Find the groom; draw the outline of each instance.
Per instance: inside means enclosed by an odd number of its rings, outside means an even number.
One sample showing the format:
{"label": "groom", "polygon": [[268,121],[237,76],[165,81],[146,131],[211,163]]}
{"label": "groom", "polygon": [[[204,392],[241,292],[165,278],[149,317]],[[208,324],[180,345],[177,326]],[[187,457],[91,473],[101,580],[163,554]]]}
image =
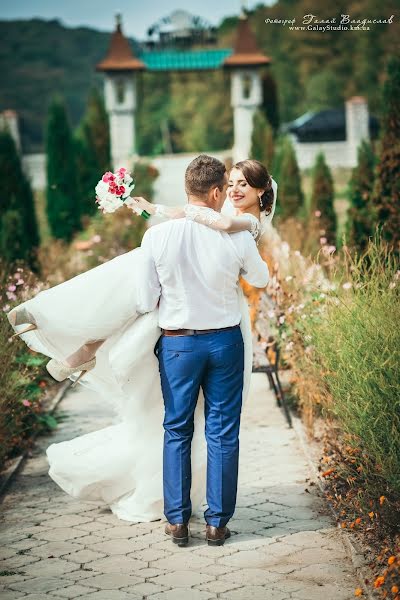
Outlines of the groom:
{"label": "groom", "polygon": [[[206,539],[209,545],[222,545],[231,534],[226,525],[234,513],[237,489],[240,417],[242,404],[244,361],[244,346],[239,324],[241,316],[238,297],[238,280],[241,273],[252,286],[263,287],[267,284],[269,276],[267,265],[261,258],[251,234],[245,231],[229,235],[212,229],[188,219],[184,218],[161,223],[147,230],[141,242],[149,271],[148,288],[143,292],[147,310],[153,310],[159,298],[159,324],[163,332],[156,346],[165,408],[163,468],[164,512],[168,521],[165,532],[180,546],[186,545],[189,539],[188,524],[191,514],[191,444],[194,428],[194,414],[200,387],[204,392],[207,451],[207,509],[204,514],[206,522]],[[201,154],[188,165],[185,175],[185,188],[189,202],[197,211],[213,214],[210,209],[220,212],[226,196],[227,178],[225,167],[218,159]]]}

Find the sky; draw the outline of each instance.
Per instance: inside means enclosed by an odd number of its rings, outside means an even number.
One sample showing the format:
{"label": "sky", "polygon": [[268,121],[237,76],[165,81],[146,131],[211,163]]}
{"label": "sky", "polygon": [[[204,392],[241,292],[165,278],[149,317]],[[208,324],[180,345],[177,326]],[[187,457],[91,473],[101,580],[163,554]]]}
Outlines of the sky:
{"label": "sky", "polygon": [[[123,30],[126,35],[142,40],[146,38],[146,32],[149,26],[178,9],[183,9],[195,15],[206,19],[214,25],[218,25],[224,17],[239,14],[242,5],[250,9],[262,3],[261,0],[204,0],[118,0],[114,3],[107,0],[15,0],[9,1],[1,0],[0,5],[0,20],[28,19],[38,17],[48,20],[58,18],[65,26],[74,27],[84,25],[103,31],[113,31],[115,21],[114,13],[121,12],[123,17]],[[273,4],[275,0],[264,0],[264,4]]]}

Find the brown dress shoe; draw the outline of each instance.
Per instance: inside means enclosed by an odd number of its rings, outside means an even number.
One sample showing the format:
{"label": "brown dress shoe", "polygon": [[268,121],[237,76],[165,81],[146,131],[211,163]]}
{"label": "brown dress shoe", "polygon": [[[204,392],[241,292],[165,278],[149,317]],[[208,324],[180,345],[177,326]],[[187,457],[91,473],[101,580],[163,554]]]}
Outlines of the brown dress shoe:
{"label": "brown dress shoe", "polygon": [[208,545],[215,546],[220,546],[224,544],[225,540],[231,536],[231,533],[228,527],[218,527],[207,525],[206,528],[206,538]]}
{"label": "brown dress shoe", "polygon": [[172,537],[173,543],[178,544],[178,546],[182,547],[187,545],[189,540],[189,536],[188,525],[187,523],[179,524],[175,524],[167,523],[165,527],[165,533]]}

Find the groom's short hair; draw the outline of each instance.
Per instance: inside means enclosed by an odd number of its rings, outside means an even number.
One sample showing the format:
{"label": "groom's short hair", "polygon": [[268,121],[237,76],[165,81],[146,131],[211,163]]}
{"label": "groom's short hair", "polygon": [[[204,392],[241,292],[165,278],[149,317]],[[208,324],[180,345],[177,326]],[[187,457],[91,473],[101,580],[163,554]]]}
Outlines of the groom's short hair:
{"label": "groom's short hair", "polygon": [[206,195],[212,187],[217,187],[221,192],[225,183],[225,177],[226,169],[224,164],[216,158],[209,156],[205,154],[201,154],[190,163],[187,168],[185,174],[185,190],[188,195]]}

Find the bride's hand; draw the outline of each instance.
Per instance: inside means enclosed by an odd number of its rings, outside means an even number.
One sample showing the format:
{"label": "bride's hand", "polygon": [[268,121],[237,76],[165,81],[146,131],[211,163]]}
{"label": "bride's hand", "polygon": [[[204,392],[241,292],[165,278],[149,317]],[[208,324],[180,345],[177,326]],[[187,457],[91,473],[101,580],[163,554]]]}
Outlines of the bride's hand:
{"label": "bride's hand", "polygon": [[125,203],[128,205],[126,206],[138,208],[143,211],[143,210],[147,212],[152,215],[154,215],[156,210],[154,205],[146,200],[145,198],[141,197],[130,197]]}

